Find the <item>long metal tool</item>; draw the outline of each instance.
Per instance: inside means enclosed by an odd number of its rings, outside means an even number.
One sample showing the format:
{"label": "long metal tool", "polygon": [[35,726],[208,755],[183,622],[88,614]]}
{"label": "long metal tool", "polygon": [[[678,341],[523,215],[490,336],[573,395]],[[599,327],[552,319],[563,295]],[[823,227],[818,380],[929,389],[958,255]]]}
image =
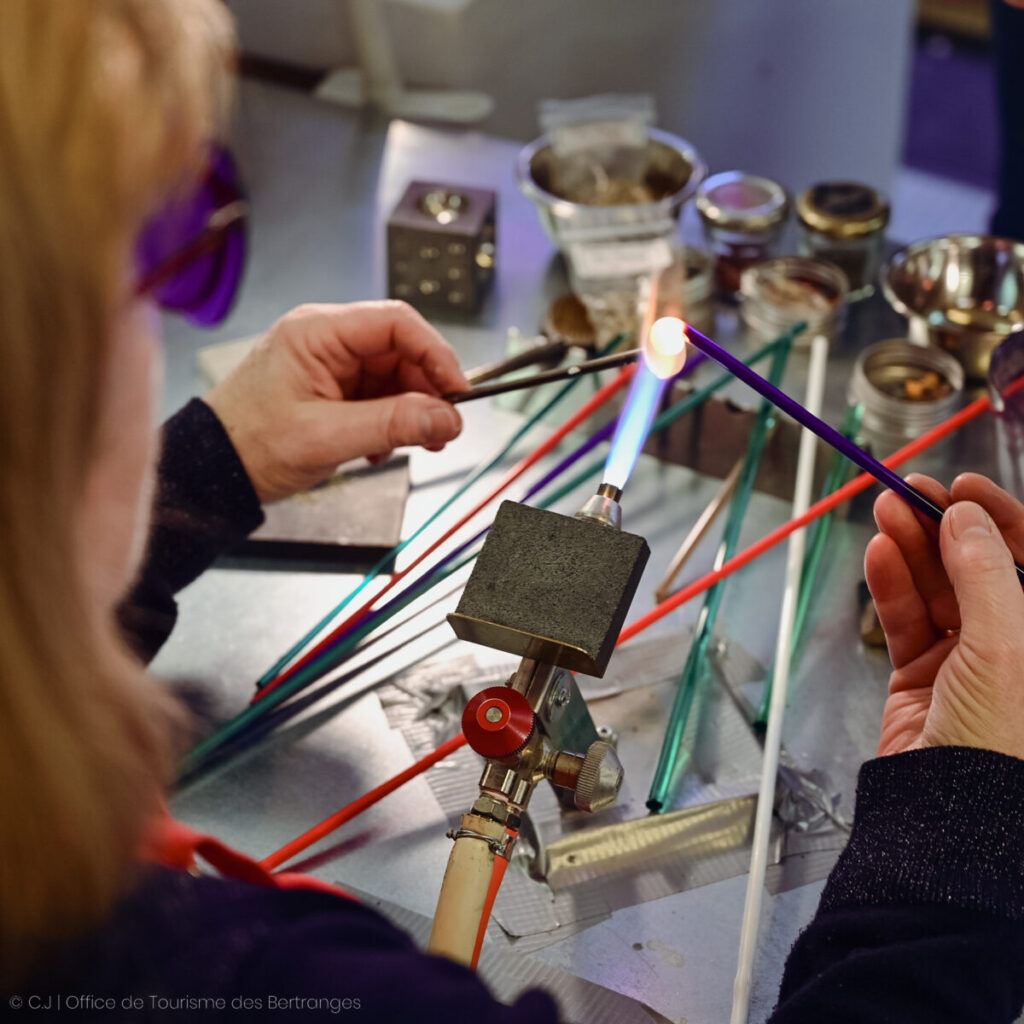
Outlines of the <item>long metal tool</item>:
{"label": "long metal tool", "polygon": [[442,396],[445,400],[453,404],[502,394],[558,381],[575,379],[580,376],[622,366],[635,361],[641,354],[641,349],[633,349],[625,352],[612,354],[548,371],[543,371],[513,380],[477,386],[465,391],[447,393]]}

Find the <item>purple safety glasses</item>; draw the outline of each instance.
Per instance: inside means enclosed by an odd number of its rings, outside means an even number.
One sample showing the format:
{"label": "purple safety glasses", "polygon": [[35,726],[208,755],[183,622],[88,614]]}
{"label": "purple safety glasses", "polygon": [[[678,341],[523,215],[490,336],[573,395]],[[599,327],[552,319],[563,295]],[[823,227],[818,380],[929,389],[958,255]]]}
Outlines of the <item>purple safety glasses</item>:
{"label": "purple safety glasses", "polygon": [[211,147],[207,172],[190,196],[170,203],[147,223],[136,244],[136,262],[138,274],[137,295],[151,297],[163,309],[180,313],[199,326],[212,326],[221,322],[228,314],[238,293],[245,262],[247,246],[246,218],[248,206],[235,161],[223,147]]}

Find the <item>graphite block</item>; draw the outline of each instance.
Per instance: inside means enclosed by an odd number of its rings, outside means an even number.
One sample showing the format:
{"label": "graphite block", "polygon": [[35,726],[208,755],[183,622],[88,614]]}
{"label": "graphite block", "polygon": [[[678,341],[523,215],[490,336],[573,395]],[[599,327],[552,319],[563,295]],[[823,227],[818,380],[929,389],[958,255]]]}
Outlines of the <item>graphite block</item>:
{"label": "graphite block", "polygon": [[602,677],[650,553],[645,539],[589,519],[577,519],[505,500],[500,507],[457,608],[448,618],[456,634],[462,639]]}

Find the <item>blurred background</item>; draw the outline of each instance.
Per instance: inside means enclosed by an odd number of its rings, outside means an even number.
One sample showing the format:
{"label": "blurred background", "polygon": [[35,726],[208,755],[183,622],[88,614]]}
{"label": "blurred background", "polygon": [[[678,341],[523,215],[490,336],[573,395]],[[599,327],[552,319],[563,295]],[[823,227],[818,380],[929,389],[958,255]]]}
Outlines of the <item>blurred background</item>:
{"label": "blurred background", "polygon": [[[955,231],[986,231],[993,202],[998,144],[988,0],[864,0],[822,3],[818,0],[690,0],[647,0],[639,5],[613,0],[516,0],[370,0],[384,21],[400,75],[411,86],[482,91],[494,99],[493,111],[475,123],[482,132],[524,141],[536,136],[538,101],[608,92],[648,92],[656,98],[659,125],[697,143],[712,172],[738,166],[786,183],[795,194],[814,181],[842,178],[868,182],[890,194],[894,213],[889,235],[898,241]],[[228,0],[239,22],[246,73],[312,91],[330,69],[353,67],[361,59],[358,35],[351,22],[354,0]]]}

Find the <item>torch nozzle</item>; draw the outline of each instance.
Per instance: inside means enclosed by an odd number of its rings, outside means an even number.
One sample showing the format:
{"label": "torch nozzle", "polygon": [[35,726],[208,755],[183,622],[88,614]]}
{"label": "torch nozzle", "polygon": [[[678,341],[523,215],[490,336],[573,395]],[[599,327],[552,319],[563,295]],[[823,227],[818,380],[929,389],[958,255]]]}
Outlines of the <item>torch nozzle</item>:
{"label": "torch nozzle", "polygon": [[605,482],[599,486],[596,494],[587,500],[575,517],[579,519],[591,519],[616,529],[621,529],[621,521],[622,515],[619,500],[623,491],[613,484]]}

